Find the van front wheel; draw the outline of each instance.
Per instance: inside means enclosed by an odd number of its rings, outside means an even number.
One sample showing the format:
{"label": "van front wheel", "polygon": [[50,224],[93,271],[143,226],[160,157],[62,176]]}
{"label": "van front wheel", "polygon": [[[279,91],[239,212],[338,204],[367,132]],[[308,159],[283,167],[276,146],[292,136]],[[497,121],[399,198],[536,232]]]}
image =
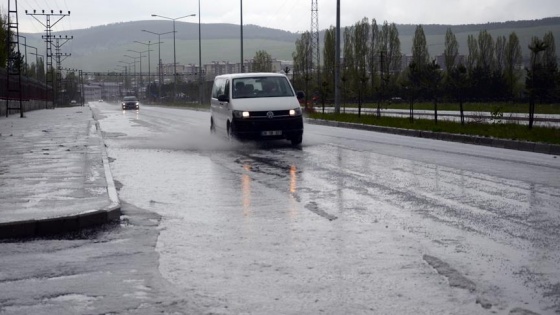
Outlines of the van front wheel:
{"label": "van front wheel", "polygon": [[292,146],[297,146],[301,144],[302,142],[302,135],[298,135],[300,136],[296,136],[290,139]]}
{"label": "van front wheel", "polygon": [[213,119],[211,118],[210,126],[210,130],[211,134],[215,134],[216,132],[216,131]]}
{"label": "van front wheel", "polygon": [[228,141],[233,141],[235,138],[235,125],[233,124],[234,123],[228,122],[227,127],[227,137]]}

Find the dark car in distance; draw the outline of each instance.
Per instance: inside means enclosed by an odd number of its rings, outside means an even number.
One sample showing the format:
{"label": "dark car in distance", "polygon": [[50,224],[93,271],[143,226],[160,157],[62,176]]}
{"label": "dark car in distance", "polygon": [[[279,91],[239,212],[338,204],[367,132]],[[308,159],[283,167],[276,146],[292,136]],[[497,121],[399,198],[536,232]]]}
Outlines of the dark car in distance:
{"label": "dark car in distance", "polygon": [[139,103],[138,99],[134,96],[125,96],[122,101],[121,104],[123,110],[130,109],[134,109],[138,110],[139,108]]}

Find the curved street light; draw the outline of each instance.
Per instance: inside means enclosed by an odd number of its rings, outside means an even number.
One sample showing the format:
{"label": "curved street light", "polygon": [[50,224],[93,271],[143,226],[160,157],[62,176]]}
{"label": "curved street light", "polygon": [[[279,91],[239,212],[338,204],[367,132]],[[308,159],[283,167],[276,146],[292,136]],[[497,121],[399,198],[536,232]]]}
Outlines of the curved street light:
{"label": "curved street light", "polygon": [[130,68],[132,64],[135,64],[135,62],[129,62],[121,60],[117,61],[120,63],[126,64],[125,69],[124,83],[125,93],[127,92],[128,86],[126,86],[130,84],[127,84],[129,80],[128,77],[131,70]]}
{"label": "curved street light", "polygon": [[140,86],[143,87],[143,80],[142,63],[142,58],[146,57],[141,54],[148,52],[148,56],[149,54],[149,50],[145,51],[138,51],[130,49],[126,50],[128,51],[140,54],[139,55],[140,61],[139,60],[140,68]]}
{"label": "curved street light", "polygon": [[175,32],[176,34],[175,25],[175,21],[183,18],[196,16],[196,14],[192,14],[174,18],[167,17],[155,14],[150,15],[153,17],[157,17],[165,19],[170,20],[173,22],[173,40],[174,60],[174,90],[173,101],[175,101],[177,85],[177,80],[176,61],[176,39]]}
{"label": "curved street light", "polygon": [[137,97],[138,97],[138,80],[137,76],[136,65],[137,59],[141,59],[140,57],[136,57],[125,54],[124,57],[127,57],[133,59],[134,69],[134,77],[135,85],[134,83],[135,88],[135,92]]}
{"label": "curved street light", "polygon": [[148,51],[147,49],[148,55],[148,81],[149,79],[148,90],[152,81],[151,74],[151,53],[150,55],[151,50],[150,46],[156,44],[160,44],[160,42],[156,43],[152,43],[151,41],[148,41],[148,43],[146,43],[138,41],[133,41],[136,43],[144,45],[148,47]]}
{"label": "curved street light", "polygon": [[173,31],[161,33],[158,33],[147,30],[142,30],[142,32],[153,34],[158,36],[158,76],[159,85],[158,83],[159,88],[158,97],[162,98],[161,97],[161,89],[163,82],[162,62],[161,55],[161,35],[165,35],[167,34],[174,33]]}

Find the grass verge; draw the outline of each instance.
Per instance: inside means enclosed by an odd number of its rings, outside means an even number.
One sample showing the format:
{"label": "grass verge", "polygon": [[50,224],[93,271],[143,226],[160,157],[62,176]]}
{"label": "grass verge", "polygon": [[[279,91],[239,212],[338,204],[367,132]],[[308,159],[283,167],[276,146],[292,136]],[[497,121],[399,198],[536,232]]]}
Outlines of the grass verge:
{"label": "grass verge", "polygon": [[[491,112],[514,113],[528,113],[529,109],[529,105],[524,103],[498,102],[481,102],[477,103],[467,102],[463,106],[465,111],[478,112]],[[540,114],[560,114],[560,104],[543,104],[537,103],[535,106],[535,113]],[[405,102],[394,103],[390,104],[385,102],[381,104],[381,108],[386,109],[392,109],[409,110],[409,104]],[[459,105],[455,103],[440,102],[438,105],[438,110],[443,111],[459,111]],[[434,105],[430,102],[420,102],[414,104],[414,110],[434,110]],[[376,109],[378,104],[367,103],[362,106],[363,108]],[[357,104],[348,104],[346,108],[357,108]],[[334,106],[332,103],[325,106]],[[315,105],[319,107],[321,105]]]}
{"label": "grass verge", "polygon": [[433,120],[423,119],[415,119],[412,123],[408,118],[386,117],[379,118],[373,115],[362,115],[359,118],[357,114],[335,114],[309,113],[308,118],[364,124],[407,129],[438,132],[497,138],[502,139],[527,141],[554,144],[560,144],[560,128],[534,127],[530,130],[528,126],[512,123],[491,124],[470,122],[463,125],[457,122],[443,121],[439,120],[437,124]]}

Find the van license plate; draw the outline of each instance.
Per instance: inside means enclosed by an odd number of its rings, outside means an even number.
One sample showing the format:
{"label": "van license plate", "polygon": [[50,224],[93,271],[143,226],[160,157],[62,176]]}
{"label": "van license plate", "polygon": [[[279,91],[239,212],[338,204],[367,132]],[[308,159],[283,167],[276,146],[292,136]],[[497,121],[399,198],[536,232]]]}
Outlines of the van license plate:
{"label": "van license plate", "polygon": [[263,136],[277,136],[282,135],[282,131],[280,130],[276,130],[272,131],[262,131],[261,134]]}

